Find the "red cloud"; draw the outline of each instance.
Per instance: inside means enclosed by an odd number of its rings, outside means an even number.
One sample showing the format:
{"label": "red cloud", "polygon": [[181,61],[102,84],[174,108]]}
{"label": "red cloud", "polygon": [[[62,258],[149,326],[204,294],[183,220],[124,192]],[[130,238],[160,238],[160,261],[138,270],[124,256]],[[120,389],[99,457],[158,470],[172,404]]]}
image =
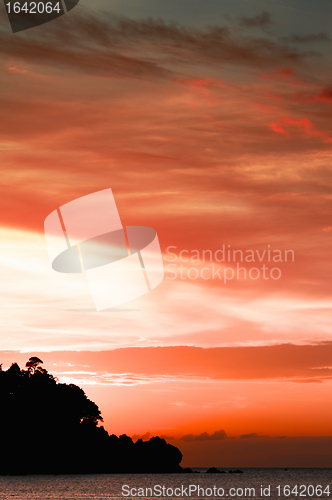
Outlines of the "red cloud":
{"label": "red cloud", "polygon": [[295,93],[292,97],[294,101],[299,102],[319,102],[317,101],[323,102],[328,104],[332,104],[332,87],[324,87],[317,92],[318,93],[313,94],[309,92],[305,93]]}
{"label": "red cloud", "polygon": [[281,76],[285,78],[290,78],[295,76],[295,73],[293,68],[291,67],[287,67],[276,71],[276,74]]}
{"label": "red cloud", "polygon": [[285,135],[289,135],[291,129],[294,128],[301,131],[305,134],[312,137],[318,137],[323,138],[324,142],[328,143],[332,142],[332,140],[327,133],[315,130],[314,125],[308,118],[294,119],[285,117],[281,120],[276,122],[270,122],[269,127],[274,131]]}

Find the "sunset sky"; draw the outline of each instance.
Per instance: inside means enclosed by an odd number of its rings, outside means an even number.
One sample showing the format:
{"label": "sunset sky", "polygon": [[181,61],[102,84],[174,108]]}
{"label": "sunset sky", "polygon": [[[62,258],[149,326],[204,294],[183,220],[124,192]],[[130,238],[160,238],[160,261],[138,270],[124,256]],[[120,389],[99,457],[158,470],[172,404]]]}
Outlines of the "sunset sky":
{"label": "sunset sky", "polygon": [[[331,163],[332,139],[332,3],[328,0],[83,0],[65,16],[30,30],[12,34],[3,3],[0,7],[1,150],[0,227],[1,359],[4,369],[16,360],[22,368],[29,357],[36,354],[61,382],[76,383],[99,405],[107,432],[145,438],[160,434],[183,451],[183,466],[332,466],[332,263],[332,186]],[[107,188],[111,187],[123,225],[150,226],[157,231],[164,260],[165,280],[149,294],[113,309],[96,312],[85,276],[54,273],[45,246],[44,219],[56,208],[76,198]],[[214,253],[224,248],[254,255],[254,262],[220,262],[203,257],[203,249]],[[259,268],[267,265],[269,280],[262,276],[248,275],[251,268]],[[234,279],[212,278],[215,268]],[[180,262],[180,254],[187,258],[196,254],[196,261]],[[236,263],[247,270],[237,278]],[[268,251],[279,259],[268,261]],[[285,261],[285,251],[294,256]]]}

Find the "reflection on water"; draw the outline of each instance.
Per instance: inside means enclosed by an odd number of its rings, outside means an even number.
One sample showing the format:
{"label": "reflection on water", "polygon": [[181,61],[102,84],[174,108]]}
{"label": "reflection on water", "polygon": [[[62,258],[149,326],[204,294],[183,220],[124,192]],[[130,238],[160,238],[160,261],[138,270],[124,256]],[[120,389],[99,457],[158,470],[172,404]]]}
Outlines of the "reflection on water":
{"label": "reflection on water", "polygon": [[[168,495],[175,491],[176,496],[166,496],[170,499],[196,498],[203,499],[220,498],[213,491],[224,492],[224,498],[254,498],[259,499],[274,498],[319,498],[328,499],[332,492],[332,478],[331,469],[242,469],[244,474],[206,474],[204,469],[194,469],[197,473],[191,474],[120,474],[57,476],[10,476],[0,477],[0,500],[36,500],[53,499],[74,500],[127,498],[132,499],[135,493],[143,493],[137,488],[150,488],[158,494],[154,498],[164,498],[160,492],[168,490]],[[266,495],[270,485],[270,496],[261,496],[261,486],[265,489]],[[293,491],[288,497],[289,485]],[[193,493],[189,496],[189,485]],[[246,492],[245,488],[251,488],[250,492]],[[294,488],[297,484],[298,494]],[[200,495],[196,494],[200,487]],[[140,495],[139,498],[148,498]],[[239,491],[237,496],[235,490]],[[322,486],[322,491],[318,486]],[[132,495],[128,494],[130,490]],[[183,494],[179,495],[181,490]]]}

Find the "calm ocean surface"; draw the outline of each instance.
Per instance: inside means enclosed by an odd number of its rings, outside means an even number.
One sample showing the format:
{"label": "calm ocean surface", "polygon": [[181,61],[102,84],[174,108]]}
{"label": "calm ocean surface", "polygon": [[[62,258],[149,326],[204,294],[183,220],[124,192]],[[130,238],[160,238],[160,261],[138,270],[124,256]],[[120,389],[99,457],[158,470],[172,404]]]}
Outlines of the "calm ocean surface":
{"label": "calm ocean surface", "polygon": [[[175,499],[190,498],[194,499],[229,498],[254,498],[259,499],[274,498],[320,498],[327,499],[332,497],[332,469],[242,469],[244,474],[204,474],[205,469],[194,469],[201,472],[193,474],[163,474],[139,475],[121,474],[58,476],[12,476],[0,477],[0,500],[14,500],[73,499],[77,500],[97,499],[134,498],[134,493],[141,493],[140,498],[166,498]],[[261,494],[261,484],[265,489],[270,486],[270,490],[265,490],[266,496]],[[151,488],[155,495],[145,492],[146,488]],[[294,492],[289,494],[288,485]],[[196,488],[201,488],[199,497]],[[255,488],[250,492],[244,488]],[[190,497],[189,492],[190,484],[192,489]]]}

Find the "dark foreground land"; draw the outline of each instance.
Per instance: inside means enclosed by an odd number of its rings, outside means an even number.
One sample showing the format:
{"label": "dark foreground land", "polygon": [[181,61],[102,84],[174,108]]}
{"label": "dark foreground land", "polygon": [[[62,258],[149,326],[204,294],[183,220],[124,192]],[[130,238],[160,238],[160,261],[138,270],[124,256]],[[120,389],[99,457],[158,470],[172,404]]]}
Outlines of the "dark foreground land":
{"label": "dark foreground land", "polygon": [[135,473],[174,473],[183,471],[180,465],[182,454],[179,449],[158,437],[154,437],[147,441],[138,440],[135,444],[126,434],[121,436],[109,435],[100,423],[103,419],[97,405],[87,398],[83,390],[74,384],[61,384],[41,366],[42,361],[34,357],[27,362],[26,369],[22,369],[15,363],[5,372],[0,365],[0,440],[1,444],[0,465],[0,475],[13,474]]}

